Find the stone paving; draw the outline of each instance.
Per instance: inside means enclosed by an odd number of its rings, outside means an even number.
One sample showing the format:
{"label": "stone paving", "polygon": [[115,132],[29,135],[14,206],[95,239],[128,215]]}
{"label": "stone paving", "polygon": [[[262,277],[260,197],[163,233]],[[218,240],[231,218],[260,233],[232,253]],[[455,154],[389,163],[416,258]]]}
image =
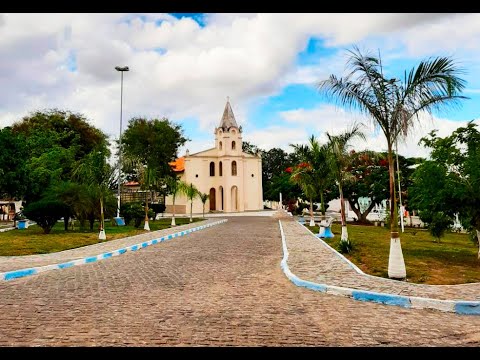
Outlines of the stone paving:
{"label": "stone paving", "polygon": [[312,291],[295,286],[286,278],[281,269],[282,245],[277,220],[269,217],[231,217],[227,223],[216,226],[159,244],[99,262],[0,283],[0,346],[155,346],[159,345],[178,346],[384,346],[437,346],[441,345],[480,346],[480,318],[473,316],[466,316],[429,310],[418,310],[356,301],[351,299]]}
{"label": "stone paving", "polygon": [[360,274],[333,252],[330,248],[317,238],[306,228],[295,221],[282,221],[289,255],[288,264],[291,271],[301,279],[319,283],[384,293],[448,300],[480,300],[480,283],[453,285],[435,285],[417,284]]}
{"label": "stone paving", "polygon": [[61,263],[96,255],[133,245],[146,241],[199,226],[217,221],[218,220],[212,219],[174,227],[128,237],[95,244],[91,245],[55,253],[21,256],[0,256],[0,272],[8,271],[32,267]]}

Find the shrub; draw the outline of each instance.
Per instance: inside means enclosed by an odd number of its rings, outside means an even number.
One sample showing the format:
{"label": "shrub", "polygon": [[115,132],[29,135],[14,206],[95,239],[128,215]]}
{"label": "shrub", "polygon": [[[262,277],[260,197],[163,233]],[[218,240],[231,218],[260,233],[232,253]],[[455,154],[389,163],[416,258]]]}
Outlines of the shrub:
{"label": "shrub", "polygon": [[[141,224],[145,217],[145,210],[141,203],[137,202],[131,202],[129,203],[125,203],[121,205],[121,214],[123,215],[124,219],[126,225],[130,225],[131,221],[134,220],[134,227],[139,228]],[[154,213],[150,208],[147,216],[153,217]]]}
{"label": "shrub", "polygon": [[428,225],[428,228],[432,236],[434,237],[440,242],[441,237],[443,237],[445,233],[446,230],[450,228],[452,223],[452,219],[444,214],[440,212],[436,213],[434,213]]}
{"label": "shrub", "polygon": [[153,203],[149,204],[149,210],[151,209],[154,215],[152,216],[154,220],[155,218],[156,220],[157,214],[164,213],[166,209],[166,208],[165,204],[160,204]]}
{"label": "shrub", "polygon": [[353,244],[351,240],[342,241],[341,239],[337,247],[338,251],[342,253],[349,253],[354,250],[352,249],[354,248]]}
{"label": "shrub", "polygon": [[23,213],[27,218],[32,220],[36,222],[43,230],[45,234],[49,234],[53,227],[66,211],[66,205],[60,201],[47,199],[43,199],[29,204],[24,208]]}

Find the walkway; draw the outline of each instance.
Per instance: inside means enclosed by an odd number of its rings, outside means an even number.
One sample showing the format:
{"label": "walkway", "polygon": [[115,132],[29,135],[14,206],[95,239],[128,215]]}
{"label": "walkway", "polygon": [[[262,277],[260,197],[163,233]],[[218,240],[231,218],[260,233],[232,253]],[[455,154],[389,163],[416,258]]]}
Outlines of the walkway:
{"label": "walkway", "polygon": [[0,256],[0,272],[16,270],[24,268],[35,267],[66,262],[82,258],[84,258],[112,251],[164,236],[166,235],[215,222],[217,219],[212,219],[174,227],[142,234],[100,243],[55,253],[21,256]]}
{"label": "walkway", "polygon": [[267,345],[273,346],[292,345],[336,346],[395,345],[425,346],[440,345],[480,346],[480,319],[474,316],[464,316],[436,311],[411,309],[357,301],[347,298],[320,293],[294,286],[281,271],[282,247],[277,220],[269,217],[233,217],[226,223],[103,261],[0,283],[0,345],[32,346],[59,345],[132,345],[141,346],[164,345],[227,345],[244,346]]}
{"label": "walkway", "polygon": [[288,263],[290,271],[302,279],[318,283],[391,294],[449,300],[480,300],[480,283],[457,285],[435,285],[417,284],[377,277],[358,273],[352,267],[327,245],[316,237],[303,226],[295,221],[281,221],[285,234],[289,255]]}

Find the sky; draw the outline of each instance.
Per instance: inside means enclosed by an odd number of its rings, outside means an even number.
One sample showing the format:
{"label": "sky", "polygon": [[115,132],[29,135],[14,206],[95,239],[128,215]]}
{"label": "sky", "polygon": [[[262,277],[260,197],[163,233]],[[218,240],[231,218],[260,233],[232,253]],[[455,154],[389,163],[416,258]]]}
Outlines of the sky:
{"label": "sky", "polygon": [[180,156],[188,149],[191,153],[214,147],[214,128],[219,125],[228,95],[238,124],[243,127],[243,139],[265,149],[277,147],[290,151],[290,144],[305,143],[311,134],[325,142],[325,132],[336,134],[350,127],[354,121],[363,123],[368,140],[352,143],[356,150],[368,149],[382,151],[386,149],[386,140],[368,118],[325,102],[316,89],[316,84],[331,74],[344,75],[347,50],[356,45],[363,51],[380,52],[385,70],[389,76],[403,78],[403,73],[427,57],[450,56],[466,71],[462,76],[468,82],[463,95],[470,97],[462,102],[460,108],[423,117],[410,136],[398,145],[400,154],[407,156],[428,156],[428,150],[418,145],[419,139],[435,128],[442,137],[471,120],[480,124],[480,14],[367,14],[321,14],[252,14],[125,14],[121,13],[105,14],[16,14],[0,14],[0,128],[10,125],[33,111],[55,108],[81,113],[113,139],[117,139],[120,131],[120,74],[114,66],[129,66],[130,71],[123,74],[123,131],[132,117],[166,118],[181,125],[189,141],[180,150]]}

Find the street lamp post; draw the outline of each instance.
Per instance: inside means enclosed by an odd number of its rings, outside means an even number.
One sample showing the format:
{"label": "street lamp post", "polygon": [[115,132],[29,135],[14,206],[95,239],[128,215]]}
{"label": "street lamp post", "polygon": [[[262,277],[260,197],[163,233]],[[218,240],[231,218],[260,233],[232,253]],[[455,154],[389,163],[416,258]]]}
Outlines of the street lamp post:
{"label": "street lamp post", "polygon": [[129,67],[127,66],[122,67],[118,66],[114,67],[117,71],[121,72],[121,93],[120,116],[120,124],[119,147],[119,153],[118,174],[118,178],[117,201],[117,218],[121,217],[120,216],[121,186],[121,173],[122,151],[121,147],[122,125],[122,117],[123,95],[123,74],[125,71],[129,71]]}

